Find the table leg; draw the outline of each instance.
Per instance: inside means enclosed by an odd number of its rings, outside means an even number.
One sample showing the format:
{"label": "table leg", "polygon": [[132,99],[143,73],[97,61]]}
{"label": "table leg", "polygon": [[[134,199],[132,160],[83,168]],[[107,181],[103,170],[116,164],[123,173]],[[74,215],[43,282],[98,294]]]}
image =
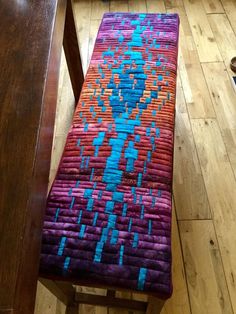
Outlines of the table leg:
{"label": "table leg", "polygon": [[67,63],[71,81],[73,91],[75,98],[76,104],[77,104],[82,87],[84,79],[80,53],[76,28],[75,20],[73,10],[73,5],[72,0],[67,0],[66,18],[65,23],[64,35],[63,44]]}

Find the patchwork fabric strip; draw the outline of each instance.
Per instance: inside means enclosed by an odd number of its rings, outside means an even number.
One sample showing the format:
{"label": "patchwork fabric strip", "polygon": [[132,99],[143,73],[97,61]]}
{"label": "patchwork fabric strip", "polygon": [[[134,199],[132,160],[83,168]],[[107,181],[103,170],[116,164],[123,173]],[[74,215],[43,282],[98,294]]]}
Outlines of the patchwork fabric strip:
{"label": "patchwork fabric strip", "polygon": [[93,54],[73,120],[57,175],[49,195],[44,224],[40,272],[43,275],[72,280],[81,284],[91,284],[95,286],[123,288],[146,292],[165,298],[169,297],[172,291],[171,276],[171,222],[174,121],[179,19],[177,14],[156,14],[106,13],[103,18],[97,37]]}

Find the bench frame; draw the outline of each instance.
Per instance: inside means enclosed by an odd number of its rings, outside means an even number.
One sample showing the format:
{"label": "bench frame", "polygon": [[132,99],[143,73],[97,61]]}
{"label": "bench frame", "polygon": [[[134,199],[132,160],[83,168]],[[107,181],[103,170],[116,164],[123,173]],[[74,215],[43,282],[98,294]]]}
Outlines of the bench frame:
{"label": "bench frame", "polygon": [[[106,295],[99,295],[77,292],[75,287],[72,283],[63,281],[57,281],[43,278],[39,278],[39,281],[54,295],[63,303],[66,305],[66,314],[79,314],[79,304],[87,304],[108,307],[113,307],[141,311],[147,314],[160,314],[163,307],[165,300],[160,299],[152,296],[148,296],[148,302],[142,301],[132,300],[116,297],[116,291],[108,289]],[[67,6],[65,24],[63,43],[67,63],[73,90],[76,102],[78,101],[84,79],[83,74],[80,53],[79,55],[78,42],[73,7],[71,0],[67,0]],[[126,291],[132,292],[130,289]]]}
{"label": "bench frame", "polygon": [[148,302],[132,300],[121,298],[115,297],[116,291],[114,290],[107,290],[106,296],[86,293],[77,292],[75,287],[71,283],[67,282],[50,280],[44,278],[40,278],[39,281],[54,295],[62,302],[66,305],[66,314],[79,314],[79,304],[86,304],[98,306],[110,307],[121,308],[140,311],[144,312],[147,314],[157,314],[161,313],[165,301],[152,296],[148,296]]}

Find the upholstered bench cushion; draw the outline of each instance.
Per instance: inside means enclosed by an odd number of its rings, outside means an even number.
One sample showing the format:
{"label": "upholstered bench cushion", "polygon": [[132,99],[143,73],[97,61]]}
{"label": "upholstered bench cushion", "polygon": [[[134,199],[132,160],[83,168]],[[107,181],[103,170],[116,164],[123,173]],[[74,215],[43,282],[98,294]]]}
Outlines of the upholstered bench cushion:
{"label": "upholstered bench cushion", "polygon": [[67,280],[83,284],[105,287],[123,288],[144,291],[164,298],[170,296],[172,288],[171,279],[171,214],[172,192],[172,168],[176,78],[178,31],[179,20],[177,14],[149,14],[109,13],[104,15],[97,37],[94,50],[79,102],[77,106],[57,175],[49,195],[44,224],[41,260],[41,275]]}

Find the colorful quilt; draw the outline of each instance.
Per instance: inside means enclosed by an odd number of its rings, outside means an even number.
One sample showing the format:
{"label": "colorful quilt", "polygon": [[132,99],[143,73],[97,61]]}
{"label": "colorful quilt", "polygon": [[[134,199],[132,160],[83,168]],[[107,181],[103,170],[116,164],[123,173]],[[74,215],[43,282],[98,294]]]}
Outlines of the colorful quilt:
{"label": "colorful quilt", "polygon": [[97,37],[93,54],[73,120],[57,175],[49,195],[44,224],[40,271],[42,275],[100,287],[110,287],[142,291],[165,298],[169,297],[172,291],[171,274],[171,223],[173,152],[178,35],[179,17],[175,14],[106,13],[103,18]]}

